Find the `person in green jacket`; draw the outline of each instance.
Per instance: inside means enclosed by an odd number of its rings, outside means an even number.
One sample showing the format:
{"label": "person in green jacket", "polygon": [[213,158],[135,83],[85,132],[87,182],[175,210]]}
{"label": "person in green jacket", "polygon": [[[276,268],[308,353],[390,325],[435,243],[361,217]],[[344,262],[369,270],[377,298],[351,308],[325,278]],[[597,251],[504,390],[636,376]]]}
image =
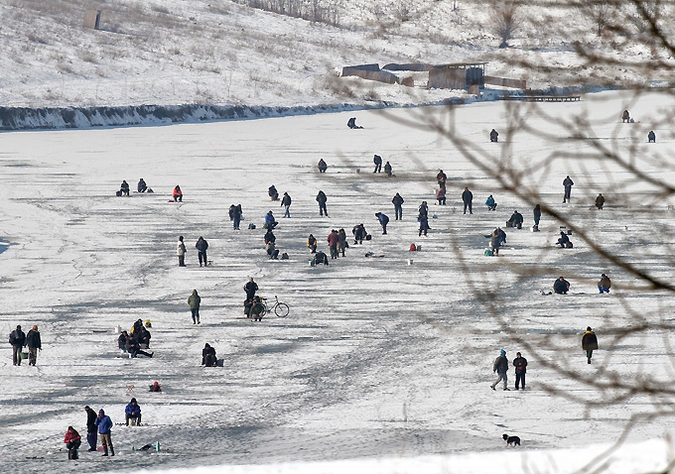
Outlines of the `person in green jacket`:
{"label": "person in green jacket", "polygon": [[187,302],[191,310],[193,322],[193,324],[200,324],[199,307],[200,309],[201,298],[198,294],[197,290],[195,288],[192,293],[187,300]]}

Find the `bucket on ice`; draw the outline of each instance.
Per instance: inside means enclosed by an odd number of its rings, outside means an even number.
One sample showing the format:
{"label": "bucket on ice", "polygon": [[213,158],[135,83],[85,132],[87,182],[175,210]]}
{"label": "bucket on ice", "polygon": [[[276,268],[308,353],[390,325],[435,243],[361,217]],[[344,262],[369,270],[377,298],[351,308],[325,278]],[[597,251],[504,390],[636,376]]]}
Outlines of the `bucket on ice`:
{"label": "bucket on ice", "polygon": [[407,262],[408,265],[413,265],[413,259],[408,259]]}

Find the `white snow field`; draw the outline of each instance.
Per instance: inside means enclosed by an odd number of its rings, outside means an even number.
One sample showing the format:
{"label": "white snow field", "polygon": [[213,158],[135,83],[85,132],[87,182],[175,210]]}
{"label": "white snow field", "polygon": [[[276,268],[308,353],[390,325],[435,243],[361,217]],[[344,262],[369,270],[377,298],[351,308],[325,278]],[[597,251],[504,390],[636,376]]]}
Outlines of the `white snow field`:
{"label": "white snow field", "polygon": [[[640,289],[635,278],[596,256],[587,243],[573,234],[575,249],[554,249],[560,223],[544,215],[538,233],[531,233],[532,207],[504,193],[443,136],[390,118],[442,117],[448,110],[438,107],[168,126],[0,134],[0,240],[0,328],[6,336],[17,324],[40,327],[43,343],[36,367],[12,365],[10,344],[1,345],[0,472],[44,472],[144,471],[252,473],[591,472],[586,463],[618,440],[631,419],[636,422],[618,451],[591,464],[612,473],[664,472],[673,454],[669,444],[672,398],[629,395],[615,403],[601,403],[614,395],[562,376],[550,364],[589,379],[631,381],[639,376],[656,385],[672,383],[672,335],[656,326],[672,321],[672,293]],[[629,99],[608,91],[576,102],[534,105],[553,117],[548,121],[527,108],[531,123],[551,137],[507,133],[511,103],[484,103],[454,108],[455,134],[492,156],[504,172],[547,162],[522,182],[601,246],[612,250],[657,279],[671,280],[672,202],[645,199],[648,188],[614,163],[588,156],[599,143],[617,151],[634,150],[635,164],[647,177],[674,183],[672,132],[657,122],[658,112],[672,107],[672,98],[662,93],[647,94],[629,108],[637,123],[621,124],[618,118]],[[144,427],[113,427],[114,458],[80,450],[80,461],[68,461],[62,438],[69,424],[86,435],[84,405],[105,409],[116,423],[124,421],[124,407],[133,396],[142,407]],[[324,251],[330,229],[351,228],[362,221],[373,237],[326,266],[310,267],[306,239],[313,232]],[[243,317],[244,284],[251,275],[265,297],[277,296],[292,307],[287,319],[268,317],[258,324]],[[509,372],[511,391],[491,390],[493,361],[503,347],[511,361],[520,350],[529,361],[526,391],[513,391],[513,368]],[[118,352],[116,326],[127,329],[138,319],[151,319],[153,358],[128,359]],[[488,234],[516,209],[526,217],[523,231],[507,229],[507,246],[498,257],[484,257]],[[270,208],[278,218],[277,244],[290,260],[269,261],[263,248],[263,217]],[[601,345],[589,366],[580,347],[580,335],[589,324],[596,330]],[[435,174],[442,168],[449,175],[448,206],[434,206]],[[292,195],[291,218],[283,218],[280,202],[269,202],[266,189],[272,184]],[[589,119],[588,140],[570,141],[563,122]],[[193,326],[186,300],[194,288],[202,295],[202,324]],[[156,193],[114,196],[123,178],[134,189],[141,176]],[[201,350],[207,342],[216,348],[224,368],[200,367]],[[418,238],[417,205],[429,201],[431,231]],[[560,274],[572,282],[570,295],[541,296]],[[199,268],[194,244],[200,235],[209,242],[210,267]],[[394,177],[371,173],[374,152],[393,164]],[[474,192],[474,214],[462,215],[459,196],[467,184]],[[245,218],[239,231],[233,230],[226,209],[241,202]],[[594,284],[603,271],[614,279],[611,294],[599,295]],[[175,245],[182,234],[188,246],[187,267],[178,268]],[[575,181],[571,204],[562,204],[562,181],[568,173]],[[315,196],[320,189],[327,193],[330,218],[319,217]],[[395,221],[391,199],[397,191],[405,198],[403,221]],[[655,329],[619,338],[618,329],[646,322]],[[521,436],[522,446],[506,453],[502,433]],[[373,214],[380,210],[391,217],[387,235],[382,235]],[[167,202],[176,183],[185,191],[183,203]],[[606,209],[598,211],[591,204],[599,191],[607,197]],[[489,213],[482,202],[492,192],[500,206]],[[160,442],[160,452],[138,452],[131,449]],[[354,115],[364,130],[349,130],[344,124]],[[491,128],[500,129],[500,144],[487,142]],[[600,402],[588,407],[569,399],[569,395]],[[147,392],[153,380],[162,384],[163,393]],[[315,167],[320,157],[330,166],[323,175]],[[647,144],[646,133],[656,131],[657,144]],[[408,252],[412,242],[422,245],[421,252]]]}

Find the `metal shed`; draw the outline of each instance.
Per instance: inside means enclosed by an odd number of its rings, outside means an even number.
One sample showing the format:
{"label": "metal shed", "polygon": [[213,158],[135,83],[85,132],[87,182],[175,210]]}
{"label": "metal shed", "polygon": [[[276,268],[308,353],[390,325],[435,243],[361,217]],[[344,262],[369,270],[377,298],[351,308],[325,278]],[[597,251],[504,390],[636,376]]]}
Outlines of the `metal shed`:
{"label": "metal shed", "polygon": [[472,86],[477,85],[480,89],[484,88],[487,63],[455,63],[441,65],[431,66],[429,70],[429,75],[428,88],[468,89]]}

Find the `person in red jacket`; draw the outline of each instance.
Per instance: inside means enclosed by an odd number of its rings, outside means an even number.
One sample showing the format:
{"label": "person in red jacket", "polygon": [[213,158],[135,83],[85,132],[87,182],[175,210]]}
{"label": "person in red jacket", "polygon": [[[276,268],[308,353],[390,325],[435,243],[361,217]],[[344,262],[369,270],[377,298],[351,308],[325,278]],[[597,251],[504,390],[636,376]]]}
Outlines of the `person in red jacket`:
{"label": "person in red jacket", "polygon": [[64,442],[69,451],[68,452],[68,460],[75,460],[79,458],[78,453],[78,449],[81,444],[81,438],[78,432],[70,425],[64,437]]}
{"label": "person in red jacket", "polygon": [[179,185],[176,185],[174,189],[173,188],[172,197],[174,202],[182,202],[183,193]]}
{"label": "person in red jacket", "polygon": [[339,242],[339,235],[337,230],[333,229],[327,238],[330,250],[331,259],[335,259],[338,258],[338,253],[337,246]]}

